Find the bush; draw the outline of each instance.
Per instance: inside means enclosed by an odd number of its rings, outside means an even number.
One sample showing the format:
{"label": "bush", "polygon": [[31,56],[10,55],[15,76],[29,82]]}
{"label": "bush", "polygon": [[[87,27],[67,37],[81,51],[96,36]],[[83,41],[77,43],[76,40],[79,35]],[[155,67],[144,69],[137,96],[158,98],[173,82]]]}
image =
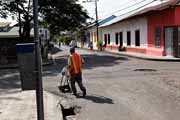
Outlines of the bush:
{"label": "bush", "polygon": [[70,41],[71,43],[72,37],[70,36],[61,36],[58,38],[58,42],[59,41],[66,44],[67,45],[69,45]]}
{"label": "bush", "polygon": [[97,46],[98,50],[102,51],[103,42],[100,40],[98,41],[97,42]]}
{"label": "bush", "polygon": [[119,46],[119,51],[126,51],[126,47],[122,46]]}

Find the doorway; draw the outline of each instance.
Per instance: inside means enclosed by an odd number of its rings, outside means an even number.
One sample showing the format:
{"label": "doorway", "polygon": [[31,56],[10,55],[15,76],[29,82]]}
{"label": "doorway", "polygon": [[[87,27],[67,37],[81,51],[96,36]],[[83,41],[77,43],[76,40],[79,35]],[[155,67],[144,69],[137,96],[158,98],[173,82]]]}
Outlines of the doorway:
{"label": "doorway", "polygon": [[123,32],[120,32],[119,35],[120,35],[119,40],[120,38],[120,45],[122,48],[123,44]]}
{"label": "doorway", "polygon": [[165,52],[166,56],[173,56],[173,27],[166,27],[165,30]]}
{"label": "doorway", "polygon": [[135,46],[140,46],[140,30],[136,30],[135,33]]}
{"label": "doorway", "polygon": [[178,33],[177,37],[178,35],[177,42],[177,48],[178,46],[177,50],[178,48],[177,52],[177,56],[175,57],[180,57],[180,27],[178,27]]}
{"label": "doorway", "polygon": [[104,34],[104,44],[106,47],[107,43],[107,34]]}

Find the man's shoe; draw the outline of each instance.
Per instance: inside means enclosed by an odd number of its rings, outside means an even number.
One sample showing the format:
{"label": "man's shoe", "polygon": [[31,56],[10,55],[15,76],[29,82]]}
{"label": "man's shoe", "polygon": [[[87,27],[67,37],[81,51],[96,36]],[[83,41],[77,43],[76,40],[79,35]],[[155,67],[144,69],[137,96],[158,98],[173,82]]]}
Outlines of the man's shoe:
{"label": "man's shoe", "polygon": [[86,91],[83,92],[83,97],[86,97]]}
{"label": "man's shoe", "polygon": [[79,98],[79,95],[77,94],[72,94],[77,98]]}

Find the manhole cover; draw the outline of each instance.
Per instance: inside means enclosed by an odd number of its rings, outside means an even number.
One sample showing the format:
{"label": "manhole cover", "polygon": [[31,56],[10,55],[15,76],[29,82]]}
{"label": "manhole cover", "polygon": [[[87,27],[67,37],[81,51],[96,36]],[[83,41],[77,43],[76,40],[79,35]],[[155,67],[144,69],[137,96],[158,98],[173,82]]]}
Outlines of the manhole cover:
{"label": "manhole cover", "polygon": [[137,71],[148,72],[156,72],[158,70],[152,69],[136,69],[133,71]]}

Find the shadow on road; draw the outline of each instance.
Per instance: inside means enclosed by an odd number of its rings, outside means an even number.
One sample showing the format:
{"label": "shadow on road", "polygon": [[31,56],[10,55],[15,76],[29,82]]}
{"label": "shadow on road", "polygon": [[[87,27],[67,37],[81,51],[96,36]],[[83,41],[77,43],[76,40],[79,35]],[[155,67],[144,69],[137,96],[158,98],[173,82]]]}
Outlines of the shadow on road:
{"label": "shadow on road", "polygon": [[0,71],[0,94],[7,93],[13,93],[17,91],[17,89],[20,89],[21,88],[21,84],[19,78],[19,73],[16,71]]}
{"label": "shadow on road", "polygon": [[47,66],[43,67],[43,76],[55,76],[59,75],[64,66],[68,64],[67,63],[68,55],[66,56],[60,56],[56,58],[55,59],[55,64],[51,65],[52,66]]}
{"label": "shadow on road", "polygon": [[118,57],[107,55],[103,55],[91,54],[89,55],[82,55],[83,58],[85,62],[84,67],[84,69],[91,69],[97,67],[103,67],[101,66],[106,67],[116,65],[122,63],[119,61],[126,61],[129,59],[125,57]]}
{"label": "shadow on road", "polygon": [[89,100],[95,103],[108,104],[114,104],[113,100],[109,98],[103,96],[93,95],[88,95],[83,99]]}
{"label": "shadow on road", "polygon": [[[85,62],[83,69],[92,69],[98,67],[104,67],[113,66],[119,64],[123,61],[127,61],[129,59],[125,57],[120,57],[108,55],[104,55],[90,54],[86,54],[81,56],[83,57],[83,58]],[[56,58],[55,59],[55,63],[56,61],[55,65],[51,66],[44,67],[44,74],[42,75],[46,76],[48,75],[51,76],[57,76],[61,71],[64,66],[68,64],[67,63],[68,55],[64,55],[66,56],[60,56]]]}

